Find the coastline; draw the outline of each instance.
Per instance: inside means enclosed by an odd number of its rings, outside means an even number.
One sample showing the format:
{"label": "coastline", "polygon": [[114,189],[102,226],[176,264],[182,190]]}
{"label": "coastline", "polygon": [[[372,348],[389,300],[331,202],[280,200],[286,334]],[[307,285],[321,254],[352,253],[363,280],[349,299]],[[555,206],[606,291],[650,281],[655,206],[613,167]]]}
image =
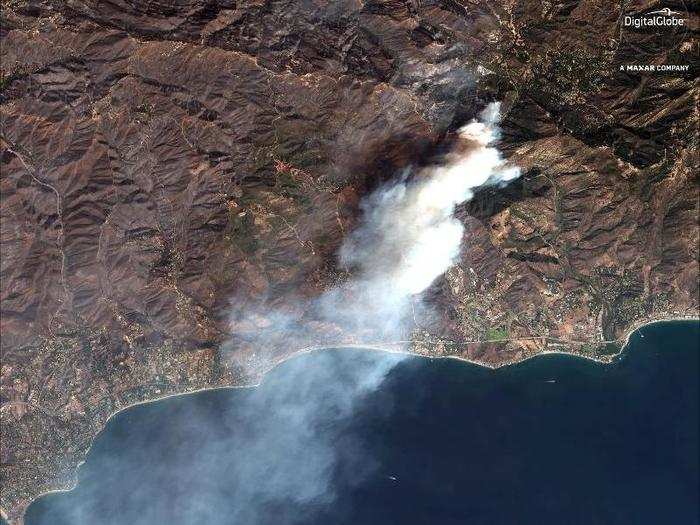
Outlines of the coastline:
{"label": "coastline", "polygon": [[[257,374],[257,380],[252,384],[208,386],[186,391],[168,394],[128,404],[112,412],[104,422],[100,431],[93,436],[86,453],[86,458],[95,441],[105,430],[109,422],[120,413],[137,406],[153,403],[175,397],[225,389],[251,389],[260,386],[266,375],[287,361],[302,355],[322,351],[352,349],[391,353],[405,356],[435,360],[450,359],[493,370],[514,366],[544,355],[566,355],[595,362],[604,365],[612,364],[627,351],[632,335],[639,330],[647,326],[687,321],[700,322],[700,316],[675,316],[642,321],[632,324],[623,338],[598,342],[602,344],[624,341],[618,352],[604,357],[563,350],[543,350],[516,360],[506,361],[496,364],[478,361],[457,355],[432,355],[394,348],[390,346],[408,343],[410,341],[389,342],[386,347],[376,343],[362,344],[357,343],[307,347],[291,352]],[[46,491],[38,494],[26,504],[19,519],[9,519],[5,508],[0,508],[0,516],[10,525],[23,525],[26,511],[33,502],[42,497],[57,493],[70,492],[77,486],[79,469],[85,463],[85,458],[77,464],[72,473],[74,478],[70,486]],[[556,339],[543,336],[514,339],[509,341],[527,339]],[[492,341],[478,341],[478,343],[501,342],[509,340],[494,340]]]}

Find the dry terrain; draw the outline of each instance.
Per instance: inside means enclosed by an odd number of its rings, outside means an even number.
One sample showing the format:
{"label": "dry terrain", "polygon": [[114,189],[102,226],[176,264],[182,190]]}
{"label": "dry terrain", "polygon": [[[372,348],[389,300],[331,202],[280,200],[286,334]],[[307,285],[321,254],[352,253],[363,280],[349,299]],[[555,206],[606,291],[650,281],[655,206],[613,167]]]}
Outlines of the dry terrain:
{"label": "dry terrain", "polygon": [[[409,350],[429,355],[455,355],[497,367],[543,351],[562,350],[602,359],[617,352],[628,331],[646,320],[698,315],[698,147],[697,12],[690,12],[684,30],[665,38],[620,27],[621,6],[608,0],[393,0],[240,0],[2,0],[0,94],[2,366],[1,370],[2,466],[0,509],[14,523],[20,523],[26,506],[42,492],[71,486],[91,441],[114,411],[137,402],[206,387],[249,384],[276,363],[306,346],[349,343],[393,347],[396,343],[313,323],[297,305],[348,278],[334,254],[358,220],[360,199],[407,166],[433,162],[453,142],[456,129],[476,115],[491,100],[503,101],[503,133],[498,146],[523,175],[506,187],[484,189],[457,212],[466,229],[460,262],[430,288],[427,299],[438,315],[416,315]],[[255,327],[230,322],[237,312],[254,307],[286,309],[313,328],[315,339],[259,348],[246,343],[246,334],[270,323],[262,314]],[[688,72],[656,73],[619,71],[626,63],[691,64]],[[627,1],[624,12],[640,11],[647,3]]]}

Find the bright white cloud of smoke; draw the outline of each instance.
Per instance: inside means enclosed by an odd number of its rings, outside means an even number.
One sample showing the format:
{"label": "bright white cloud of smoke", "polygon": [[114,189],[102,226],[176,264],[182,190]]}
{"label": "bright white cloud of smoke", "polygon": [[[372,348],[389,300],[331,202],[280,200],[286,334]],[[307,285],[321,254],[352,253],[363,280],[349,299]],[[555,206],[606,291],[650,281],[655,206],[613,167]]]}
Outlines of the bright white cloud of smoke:
{"label": "bright white cloud of smoke", "polygon": [[492,103],[481,113],[480,120],[471,122],[459,130],[459,151],[450,154],[445,165],[424,169],[410,182],[405,176],[398,182],[379,189],[362,203],[363,223],[349,237],[341,248],[340,262],[355,271],[356,277],[343,289],[333,290],[320,299],[324,316],[333,319],[342,319],[341,325],[351,330],[371,329],[384,338],[403,338],[410,304],[454,264],[459,254],[464,226],[454,216],[455,207],[472,198],[474,189],[486,185],[504,183],[519,176],[518,168],[508,166],[493,144],[498,135],[499,103]]}
{"label": "bright white cloud of smoke", "polygon": [[497,135],[495,126],[498,116],[498,103],[491,103],[482,114],[482,121],[475,121],[459,129],[460,138],[471,146],[465,154],[453,153],[445,166],[426,169],[415,182],[401,181],[370,196],[363,205],[365,224],[352,235],[341,251],[341,259],[344,263],[360,267],[362,275],[369,277],[371,284],[386,283],[384,287],[391,295],[403,297],[418,294],[425,290],[454,263],[459,251],[464,227],[453,215],[456,206],[470,199],[475,188],[485,185],[509,181],[520,174],[517,168],[507,168],[498,150],[491,145]]}

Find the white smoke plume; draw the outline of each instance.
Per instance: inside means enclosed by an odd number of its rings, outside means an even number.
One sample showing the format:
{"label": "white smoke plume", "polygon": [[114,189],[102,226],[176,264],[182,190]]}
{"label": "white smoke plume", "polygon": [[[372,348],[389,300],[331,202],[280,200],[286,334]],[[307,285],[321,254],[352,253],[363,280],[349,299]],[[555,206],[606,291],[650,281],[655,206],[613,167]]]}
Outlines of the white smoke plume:
{"label": "white smoke plume", "polygon": [[[479,121],[473,121],[459,130],[458,150],[450,154],[445,165],[423,169],[413,180],[408,181],[404,178],[399,182],[376,191],[362,203],[363,223],[345,242],[340,253],[341,264],[356,270],[356,277],[347,287],[354,297],[353,306],[349,308],[346,301],[339,310],[346,323],[355,324],[354,328],[373,326],[385,337],[401,337],[411,300],[415,299],[454,264],[459,254],[463,231],[462,223],[454,217],[455,207],[472,198],[474,189],[486,185],[504,183],[519,176],[518,167],[509,167],[493,144],[498,135],[499,103],[492,103],[481,113]],[[329,297],[322,298],[325,307],[338,306],[336,292],[332,290]]]}
{"label": "white smoke plume", "polygon": [[[421,303],[423,293],[457,261],[464,232],[462,223],[454,216],[456,207],[471,198],[477,187],[504,183],[518,176],[519,170],[508,165],[494,145],[498,135],[499,103],[492,103],[481,113],[480,118],[461,128],[456,146],[441,165],[422,169],[413,176],[408,171],[397,181],[379,188],[363,201],[361,222],[345,241],[339,253],[339,262],[350,271],[351,278],[313,301],[294,304],[285,309],[244,308],[244,313],[232,316],[232,328],[238,337],[233,345],[247,344],[249,352],[236,352],[253,358],[243,366],[250,366],[252,375],[269,364],[269,356],[256,361],[255,353],[268,348],[289,351],[314,346],[342,346],[349,343],[390,343],[406,339],[410,334],[413,309]],[[363,363],[358,357],[341,359],[338,352],[328,352],[313,359],[303,359],[304,366],[293,367],[294,373],[273,373],[263,381],[274,382],[275,402],[263,397],[252,412],[256,414],[268,414],[266,426],[249,441],[238,441],[235,446],[235,471],[241,473],[241,488],[236,491],[237,511],[245,523],[263,523],[263,510],[278,501],[296,502],[301,510],[311,504],[330,504],[336,499],[332,473],[341,460],[365,465],[357,477],[367,477],[373,474],[372,460],[363,455],[360,444],[344,441],[338,426],[342,420],[350,418],[362,399],[378,388],[403,356],[396,355]],[[316,392],[317,386],[310,378],[324,375],[324,393]],[[279,523],[297,523],[291,519]]]}
{"label": "white smoke plume", "polygon": [[[519,176],[519,169],[508,165],[494,145],[498,137],[499,103],[492,103],[480,114],[480,118],[461,128],[454,148],[441,165],[424,168],[413,174],[407,170],[399,180],[381,187],[368,196],[361,204],[362,217],[358,227],[346,239],[339,253],[339,263],[348,270],[352,278],[311,301],[301,301],[284,309],[248,308],[232,317],[232,329],[238,338],[235,343],[248,346],[248,352],[237,351],[251,360],[242,364],[250,367],[253,374],[269,365],[269,357],[264,357],[264,349],[289,351],[315,346],[342,346],[349,343],[370,344],[393,343],[407,339],[412,328],[413,311],[422,305],[422,294],[457,261],[464,232],[463,224],[454,216],[456,207],[472,198],[474,190],[485,185],[502,184]],[[336,496],[332,481],[334,470],[342,455],[356,449],[354,443],[344,443],[343,451],[337,445],[341,437],[335,421],[351,417],[360,400],[378,388],[402,357],[397,355],[363,364],[357,357],[341,361],[334,351],[313,359],[304,359],[304,367],[295,367],[295,373],[273,374],[274,390],[281,398],[267,406],[257,406],[253,412],[270,414],[269,425],[250,442],[237,444],[238,468],[248,480],[257,480],[256,473],[262,468],[268,475],[268,481],[260,481],[239,492],[239,511],[252,523],[257,523],[263,508],[275,501],[296,501],[301,507],[312,502],[332,502]],[[331,393],[318,394],[309,384],[309,378],[324,374]],[[358,449],[357,454],[365,465],[372,464]],[[286,477],[290,471],[297,473],[292,483]]]}
{"label": "white smoke plume", "polygon": [[[391,343],[405,339],[410,333],[412,312],[421,302],[421,295],[456,262],[459,255],[464,227],[454,215],[456,207],[472,198],[474,189],[487,185],[502,184],[519,176],[519,169],[508,165],[494,144],[499,132],[500,103],[496,102],[488,105],[479,118],[461,128],[456,147],[446,158],[444,164],[421,169],[412,178],[407,170],[398,181],[381,187],[364,199],[361,205],[362,217],[360,225],[345,241],[339,253],[339,263],[349,270],[352,277],[348,282],[329,290],[311,302],[291,305],[287,311],[245,307],[231,317],[232,332],[237,334],[238,340],[253,349],[321,346],[354,343]],[[254,367],[257,359],[252,357],[249,366]]]}

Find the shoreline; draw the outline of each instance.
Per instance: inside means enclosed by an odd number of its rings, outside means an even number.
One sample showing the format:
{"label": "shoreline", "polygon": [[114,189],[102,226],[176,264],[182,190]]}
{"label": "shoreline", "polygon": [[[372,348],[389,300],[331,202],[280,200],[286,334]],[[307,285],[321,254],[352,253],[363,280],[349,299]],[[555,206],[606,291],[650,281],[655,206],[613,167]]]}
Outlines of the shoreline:
{"label": "shoreline", "polygon": [[[639,330],[647,326],[678,322],[700,322],[700,316],[679,316],[648,320],[632,324],[624,338],[624,342],[619,351],[604,358],[561,350],[544,350],[513,361],[508,361],[498,364],[487,363],[469,359],[458,355],[430,355],[404,350],[399,350],[380,346],[376,344],[342,344],[326,346],[313,346],[299,349],[280,359],[258,374],[256,382],[251,384],[210,386],[183,392],[173,393],[129,404],[122,407],[110,414],[103,424],[101,430],[93,436],[86,454],[86,459],[95,441],[105,430],[109,422],[120,413],[137,406],[153,403],[176,397],[211,391],[235,389],[250,389],[259,387],[267,374],[289,360],[299,356],[321,351],[351,349],[398,354],[404,356],[434,360],[449,359],[492,370],[515,366],[538,357],[548,355],[564,355],[591,361],[603,365],[608,365],[613,363],[627,351],[632,335]],[[78,483],[78,473],[81,466],[86,462],[85,458],[74,469],[75,481],[67,488],[60,488],[40,493],[27,504],[20,519],[11,521],[7,516],[5,509],[0,508],[0,516],[11,525],[23,525],[24,517],[29,506],[42,497],[58,493],[70,492],[75,489]],[[620,339],[608,341],[600,341],[600,343],[623,341],[621,337]],[[501,341],[482,341],[479,343],[499,342]],[[403,342],[394,342],[395,346]]]}

